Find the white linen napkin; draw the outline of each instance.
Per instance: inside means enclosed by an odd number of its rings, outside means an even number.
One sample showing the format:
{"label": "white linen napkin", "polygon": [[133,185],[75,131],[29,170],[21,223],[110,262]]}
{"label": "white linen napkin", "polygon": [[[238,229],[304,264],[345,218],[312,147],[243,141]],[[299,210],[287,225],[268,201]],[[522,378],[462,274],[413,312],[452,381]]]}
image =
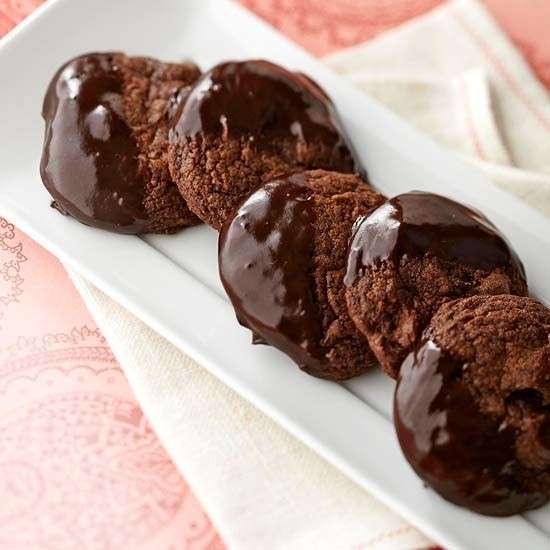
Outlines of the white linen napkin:
{"label": "white linen napkin", "polygon": [[252,550],[334,550],[343,549],[408,550],[430,546],[427,539],[262,413],[105,295],[78,276],[71,274],[92,315],[97,321],[126,374],[140,404],[159,438],[207,511],[229,548]]}
{"label": "white linen napkin", "polygon": [[361,88],[440,143],[454,150],[478,166],[500,187],[515,194],[545,214],[550,215],[550,96],[512,44],[477,0],[455,0],[376,39],[325,58],[328,65],[357,84]]}
{"label": "white linen napkin", "polygon": [[[72,278],[119,360],[138,399],[160,439],[212,517],[221,534],[231,548],[248,550],[341,549],[408,550],[430,546],[429,540],[348,479],[140,321],[74,273]],[[372,41],[331,57],[326,62],[440,142],[473,161],[503,187],[542,210],[550,213],[550,109],[547,93],[484,9],[475,0],[456,0]]]}

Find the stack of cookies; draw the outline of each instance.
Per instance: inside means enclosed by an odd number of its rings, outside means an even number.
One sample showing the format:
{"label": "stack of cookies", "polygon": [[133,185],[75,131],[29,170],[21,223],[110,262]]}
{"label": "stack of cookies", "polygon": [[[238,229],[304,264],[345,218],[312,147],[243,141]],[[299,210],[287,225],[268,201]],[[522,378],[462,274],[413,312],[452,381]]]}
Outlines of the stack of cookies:
{"label": "stack of cookies", "polygon": [[540,506],[550,498],[550,310],[528,296],[523,265],[500,232],[481,213],[439,195],[411,191],[388,200],[370,186],[329,97],[313,80],[263,60],[221,63],[204,74],[192,63],[173,64],[116,53],[93,53],[69,61],[55,74],[44,99],[43,115],[47,126],[40,173],[57,209],[86,224],[122,233],[172,233],[201,221],[219,231],[219,266],[221,279],[241,324],[251,330],[253,342],[272,345],[285,353],[308,374],[337,382],[357,376],[380,364],[386,374],[397,381],[394,403],[394,421],[402,450],[416,472],[444,498],[487,515],[509,515]]}

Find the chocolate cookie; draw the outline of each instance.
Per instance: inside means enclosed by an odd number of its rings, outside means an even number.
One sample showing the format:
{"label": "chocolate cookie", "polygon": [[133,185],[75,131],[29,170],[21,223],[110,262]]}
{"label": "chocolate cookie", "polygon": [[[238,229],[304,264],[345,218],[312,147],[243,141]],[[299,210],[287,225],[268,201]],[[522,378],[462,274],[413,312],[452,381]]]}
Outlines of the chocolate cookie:
{"label": "chocolate cookie", "polygon": [[347,302],[350,315],[358,328],[368,339],[372,350],[389,376],[395,378],[403,360],[415,346],[423,330],[437,309],[446,301],[478,294],[509,294],[526,295],[527,289],[523,266],[498,230],[481,214],[451,200],[437,195],[415,192],[397,196],[357,223],[351,244],[345,281]]}
{"label": "chocolate cookie", "polygon": [[92,53],[72,59],[58,71],[50,83],[44,102],[42,115],[46,123],[44,149],[40,168],[44,184],[54,199],[52,205],[65,214],[69,214],[85,224],[122,233],[171,233],[183,227],[198,223],[198,219],[191,213],[170,177],[166,158],[169,120],[177,100],[181,100],[190,86],[201,74],[194,64],[168,64],[146,58],[132,58],[120,53]]}
{"label": "chocolate cookie", "polygon": [[170,146],[170,169],[173,177],[192,211],[202,220],[218,230],[244,198],[263,183],[299,170],[318,168],[348,172],[356,171],[357,167],[332,103],[318,85],[302,74],[290,72],[267,61],[223,62],[204,74],[195,86],[175,117]]}
{"label": "chocolate cookie", "polygon": [[262,340],[286,352],[306,373],[332,380],[343,380],[364,372],[374,361],[366,341],[356,330],[347,313],[342,281],[345,268],[348,241],[353,221],[357,216],[368,213],[385,199],[369,187],[358,176],[318,170],[301,173],[268,183],[252,194],[223,226],[219,241],[219,265],[221,278],[241,324],[249,328]]}
{"label": "chocolate cookie", "polygon": [[508,295],[494,296],[476,296],[451,302],[442,306],[431,321],[416,352],[410,354],[401,369],[394,400],[394,419],[399,441],[405,456],[419,476],[446,499],[484,514],[506,516],[537,507],[547,502],[550,496],[550,310],[533,299]]}

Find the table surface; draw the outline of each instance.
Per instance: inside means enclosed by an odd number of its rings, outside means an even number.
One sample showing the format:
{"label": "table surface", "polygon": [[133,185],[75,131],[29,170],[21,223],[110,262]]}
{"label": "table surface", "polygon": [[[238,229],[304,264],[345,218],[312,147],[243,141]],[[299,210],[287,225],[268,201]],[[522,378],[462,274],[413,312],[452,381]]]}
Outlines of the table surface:
{"label": "table surface", "polygon": [[[96,548],[119,548],[122,543],[138,550],[220,550],[225,547],[208,517],[164,451],[140,409],[110,349],[83,304],[62,266],[56,259],[4,219],[0,218],[0,419],[0,493],[10,498],[0,499],[0,546],[14,550],[31,547]],[[365,41],[445,2],[443,0],[240,0],[248,7],[318,56]],[[484,0],[487,6],[526,58],[540,79],[550,88],[550,2],[546,0]],[[0,36],[5,34],[42,2],[38,0],[0,0]]]}

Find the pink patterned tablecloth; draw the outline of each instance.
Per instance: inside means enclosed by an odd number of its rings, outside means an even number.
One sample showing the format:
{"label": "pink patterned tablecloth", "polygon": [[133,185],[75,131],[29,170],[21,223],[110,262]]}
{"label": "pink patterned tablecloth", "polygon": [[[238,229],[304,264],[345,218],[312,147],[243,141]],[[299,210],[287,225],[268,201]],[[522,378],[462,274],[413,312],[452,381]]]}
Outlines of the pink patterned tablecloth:
{"label": "pink patterned tablecloth", "polygon": [[[219,550],[225,547],[207,516],[161,446],[140,409],[114,357],[58,261],[4,219],[0,218],[0,491],[0,547],[12,550],[32,548],[78,549],[83,548],[154,550],[204,549]],[[446,1],[439,0],[241,0],[246,5],[318,56],[366,40]],[[550,87],[550,2],[546,0],[484,0],[498,20],[525,55],[542,81]],[[41,0],[0,0],[0,37],[39,5]]]}

